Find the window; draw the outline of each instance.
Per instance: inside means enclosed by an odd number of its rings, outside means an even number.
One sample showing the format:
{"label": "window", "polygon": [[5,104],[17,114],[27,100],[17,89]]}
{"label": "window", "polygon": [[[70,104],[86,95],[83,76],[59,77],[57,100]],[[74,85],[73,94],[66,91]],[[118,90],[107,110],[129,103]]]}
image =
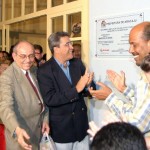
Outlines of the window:
{"label": "window", "polygon": [[2,20],[2,0],[0,0],[0,23]]}
{"label": "window", "polygon": [[25,0],[25,14],[28,14],[33,13],[34,3],[34,1],[32,0]]}
{"label": "window", "polygon": [[77,0],[67,0],[67,2],[72,2]]}
{"label": "window", "polygon": [[77,12],[79,13],[76,13],[68,15],[68,32],[70,33],[71,37],[81,37],[81,12]]}
{"label": "window", "polygon": [[47,0],[37,0],[37,11],[38,11],[42,10],[47,9]]}
{"label": "window", "polygon": [[52,32],[63,31],[63,16],[57,16],[59,17],[52,18]]}
{"label": "window", "polygon": [[0,28],[0,52],[2,49],[2,30]]}
{"label": "window", "polygon": [[15,5],[14,12],[14,17],[17,17],[21,16],[21,0],[14,0],[14,7]]}
{"label": "window", "polygon": [[63,4],[63,0],[52,0],[52,5],[51,6],[53,7]]}
{"label": "window", "polygon": [[12,6],[11,0],[6,0],[8,1],[5,0],[5,2],[3,1],[5,4],[5,20],[7,20],[11,19],[11,15],[12,9],[11,4]]}

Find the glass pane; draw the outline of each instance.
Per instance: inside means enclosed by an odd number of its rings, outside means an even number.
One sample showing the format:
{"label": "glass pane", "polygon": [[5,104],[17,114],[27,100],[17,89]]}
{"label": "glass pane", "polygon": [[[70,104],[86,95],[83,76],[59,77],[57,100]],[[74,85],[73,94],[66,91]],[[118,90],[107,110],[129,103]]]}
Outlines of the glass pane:
{"label": "glass pane", "polygon": [[63,4],[63,0],[52,0],[52,7],[53,7]]}
{"label": "glass pane", "polygon": [[6,28],[5,30],[5,47],[6,45]]}
{"label": "glass pane", "polygon": [[0,30],[0,47],[2,44],[2,30]]}
{"label": "glass pane", "polygon": [[2,0],[0,0],[0,23],[2,20]]}
{"label": "glass pane", "polygon": [[11,9],[12,11],[11,4],[11,0],[6,0],[8,1],[5,0],[5,20],[7,20],[11,19]]}
{"label": "glass pane", "polygon": [[25,0],[25,14],[28,14],[33,13],[34,1],[35,0]]}
{"label": "glass pane", "polygon": [[28,20],[23,21],[18,23],[11,24],[10,27],[10,46],[15,44],[16,42],[21,40],[25,40],[29,41],[34,44],[39,44],[43,47],[43,51],[47,50],[46,49],[47,40],[46,39],[46,16],[42,16],[40,17]]}
{"label": "glass pane", "polygon": [[81,41],[73,41],[73,50],[74,48],[73,54],[75,58],[80,58],[81,60]]}
{"label": "glass pane", "polygon": [[68,32],[70,33],[71,37],[80,37],[81,35],[81,12],[77,12],[79,13],[76,13],[68,15]]}
{"label": "glass pane", "polygon": [[52,19],[52,32],[64,31],[63,30],[63,16],[58,16],[60,17],[56,17]]}
{"label": "glass pane", "polygon": [[67,0],[67,2],[71,2],[76,1],[78,0]]}
{"label": "glass pane", "polygon": [[44,0],[40,1],[42,0],[37,0],[37,11],[38,11],[42,10],[47,9],[47,0]]}
{"label": "glass pane", "polygon": [[19,0],[14,0],[14,7],[15,5],[14,10],[14,17],[18,17],[21,16],[21,1]]}

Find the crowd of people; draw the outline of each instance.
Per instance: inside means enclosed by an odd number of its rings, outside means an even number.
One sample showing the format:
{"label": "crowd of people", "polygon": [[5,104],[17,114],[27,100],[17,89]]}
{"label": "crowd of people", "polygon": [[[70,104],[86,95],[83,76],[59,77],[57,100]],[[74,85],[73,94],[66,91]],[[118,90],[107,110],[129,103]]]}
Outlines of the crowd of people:
{"label": "crowd of people", "polygon": [[[117,97],[110,87],[101,82],[96,83],[102,87],[98,89],[93,81],[94,73],[89,71],[84,65],[81,59],[81,54],[75,53],[77,46],[81,49],[81,45],[73,45],[67,32],[60,32],[52,33],[48,39],[48,43],[52,56],[47,62],[43,56],[43,50],[41,46],[37,44],[33,44],[27,41],[20,41],[11,47],[11,58],[2,51],[0,51],[0,68],[1,72],[0,77],[0,118],[3,124],[1,127],[5,129],[5,149],[16,150],[20,150],[24,149],[29,150],[38,150],[41,137],[44,132],[50,133],[51,136],[55,143],[57,150],[88,150],[91,148],[93,150],[101,150],[105,149],[110,150],[145,150],[150,148],[150,140],[149,136],[150,124],[150,84],[149,86],[150,78],[150,22],[143,22],[133,27],[130,32],[129,39],[130,48],[129,51],[134,57],[136,65],[140,67],[142,71],[141,78],[137,83],[136,90],[126,86],[125,79],[125,74],[123,71],[119,74],[112,70],[108,70],[107,72],[109,80],[113,83],[117,90],[121,92],[128,99],[125,101]],[[102,128],[91,129],[92,131],[88,132],[88,123],[87,109],[84,98],[88,96],[89,98],[94,97],[98,100],[104,100],[112,113],[121,122],[115,123],[110,123]],[[90,148],[90,142],[89,143],[88,133],[89,133],[94,137]]]}

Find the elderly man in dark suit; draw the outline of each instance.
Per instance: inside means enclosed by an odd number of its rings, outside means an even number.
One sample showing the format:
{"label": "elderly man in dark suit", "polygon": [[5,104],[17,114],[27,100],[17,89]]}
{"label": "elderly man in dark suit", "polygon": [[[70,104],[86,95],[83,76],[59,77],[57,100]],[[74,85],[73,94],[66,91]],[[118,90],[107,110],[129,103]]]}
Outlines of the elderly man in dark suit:
{"label": "elderly man in dark suit", "polygon": [[40,136],[41,138],[41,133],[45,131],[49,133],[48,116],[48,112],[45,106],[44,106],[42,98],[40,94],[36,77],[36,70],[32,66],[34,62],[34,50],[33,45],[26,41],[21,41],[16,44],[13,49],[13,57],[14,61],[11,66],[4,71],[0,78],[0,117],[5,127],[6,149],[9,150],[20,150],[24,149],[29,150],[34,149],[32,150],[37,150],[39,146]]}
{"label": "elderly man in dark suit", "polygon": [[84,100],[84,96],[87,95],[88,90],[85,88],[90,85],[92,86],[93,73],[88,72],[85,68],[83,64],[80,59],[73,58],[73,47],[69,37],[68,33],[64,32],[58,32],[50,35],[49,40],[48,38],[49,46],[53,56],[44,64],[39,68],[38,73],[38,79],[42,95],[44,100],[46,104],[49,108],[49,117],[50,121],[51,135],[56,144],[57,150],[87,150],[89,149],[87,133],[88,126],[87,109]]}

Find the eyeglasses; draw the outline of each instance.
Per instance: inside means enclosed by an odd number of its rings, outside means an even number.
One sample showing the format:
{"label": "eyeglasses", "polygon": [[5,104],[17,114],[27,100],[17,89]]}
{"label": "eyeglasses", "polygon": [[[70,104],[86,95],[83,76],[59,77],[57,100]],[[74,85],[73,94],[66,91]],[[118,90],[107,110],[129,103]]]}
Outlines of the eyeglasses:
{"label": "eyeglasses", "polygon": [[72,47],[73,43],[73,41],[72,43],[71,41],[66,43],[63,45],[69,47],[71,45]]}
{"label": "eyeglasses", "polygon": [[17,54],[16,52],[17,57],[18,56],[23,60],[28,59],[26,58],[33,59],[35,58],[35,55],[33,54],[28,55],[28,56],[24,54]]}
{"label": "eyeglasses", "polygon": [[37,54],[38,55],[42,53],[35,52],[35,54]]}

